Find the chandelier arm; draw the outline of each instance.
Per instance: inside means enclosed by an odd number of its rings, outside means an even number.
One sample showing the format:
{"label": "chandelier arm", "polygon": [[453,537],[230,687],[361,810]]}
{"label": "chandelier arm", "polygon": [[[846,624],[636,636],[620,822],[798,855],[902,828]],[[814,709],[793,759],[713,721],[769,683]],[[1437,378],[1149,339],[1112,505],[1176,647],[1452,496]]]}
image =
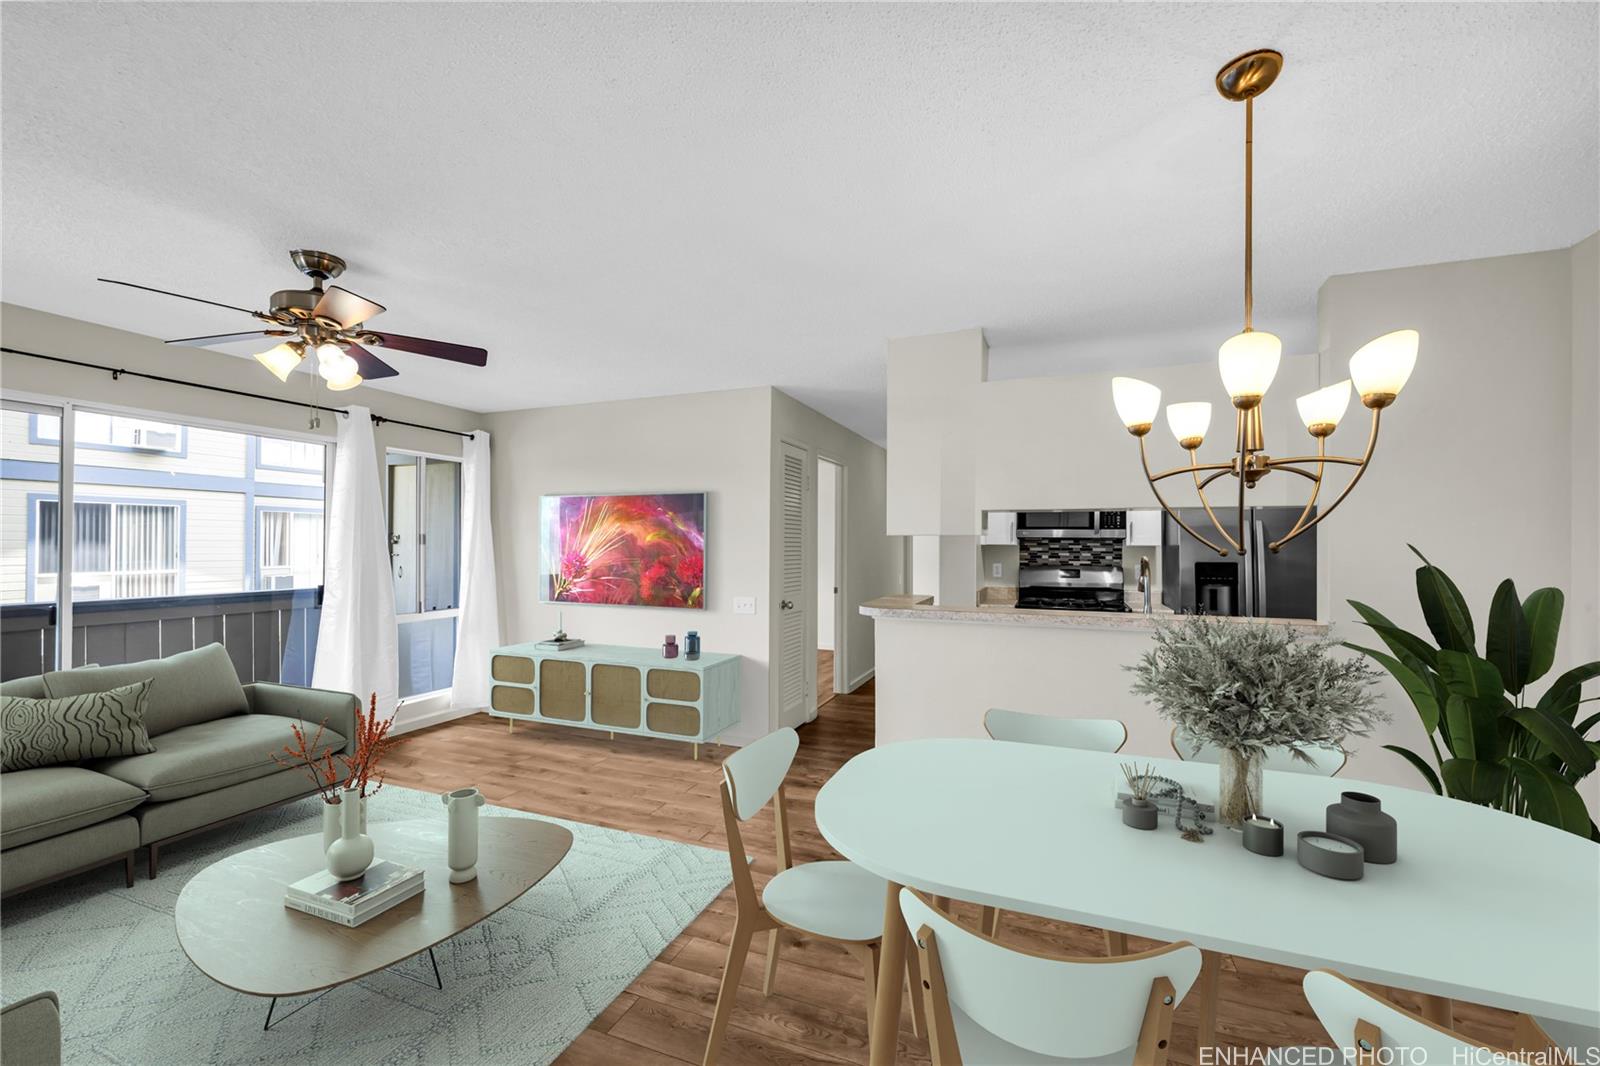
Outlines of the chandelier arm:
{"label": "chandelier arm", "polygon": [[1237,474],[1234,465],[1230,462],[1211,475],[1200,481],[1198,487],[1202,490],[1221,477],[1228,474]]}
{"label": "chandelier arm", "polygon": [[[1204,493],[1200,476],[1201,467],[1195,464],[1192,468],[1198,497],[1212,525],[1234,551],[1240,555],[1244,554],[1241,542],[1230,536],[1218,519]],[[1190,449],[1191,461],[1193,462],[1196,450]]]}
{"label": "chandelier arm", "polygon": [[1375,450],[1379,434],[1382,409],[1374,407],[1372,411],[1372,419],[1368,442],[1364,456],[1350,481],[1330,505],[1303,526],[1293,530],[1278,541],[1269,544],[1269,550],[1275,552],[1296,537],[1313,528],[1334,511],[1353,490],[1362,477]]}
{"label": "chandelier arm", "polygon": [[1315,456],[1304,456],[1282,457],[1269,459],[1267,465],[1274,470],[1291,464],[1308,463],[1315,463],[1319,464],[1328,463],[1356,466],[1364,465],[1366,458],[1360,458],[1330,455],[1319,455]]}
{"label": "chandelier arm", "polygon": [[1249,452],[1244,443],[1242,432],[1238,463],[1238,508],[1237,512],[1239,537],[1235,543],[1240,546],[1236,549],[1241,557],[1248,553],[1244,547],[1246,518],[1245,499],[1246,490],[1249,485],[1249,479],[1246,474],[1249,457]]}
{"label": "chandelier arm", "polygon": [[1154,482],[1195,471],[1212,471],[1227,472],[1233,470],[1233,463],[1231,461],[1224,463],[1210,463],[1176,467],[1160,473],[1151,475],[1149,479]]}
{"label": "chandelier arm", "polygon": [[[1324,469],[1324,464],[1319,462],[1310,496],[1301,513],[1297,518],[1285,540],[1297,534],[1312,511],[1318,498],[1323,481]],[[1326,452],[1326,436],[1318,436],[1319,456]],[[1306,473],[1295,467],[1285,466],[1279,468],[1293,471],[1299,473]]]}
{"label": "chandelier arm", "polygon": [[1319,481],[1319,475],[1299,468],[1295,466],[1284,466],[1280,467],[1274,466],[1269,469],[1283,471],[1293,473],[1313,481]]}
{"label": "chandelier arm", "polygon": [[1196,531],[1176,513],[1166,501],[1157,488],[1149,466],[1145,438],[1141,434],[1139,441],[1142,464],[1153,494],[1163,510],[1186,532],[1215,552],[1224,557],[1228,555],[1228,550],[1219,546]]}

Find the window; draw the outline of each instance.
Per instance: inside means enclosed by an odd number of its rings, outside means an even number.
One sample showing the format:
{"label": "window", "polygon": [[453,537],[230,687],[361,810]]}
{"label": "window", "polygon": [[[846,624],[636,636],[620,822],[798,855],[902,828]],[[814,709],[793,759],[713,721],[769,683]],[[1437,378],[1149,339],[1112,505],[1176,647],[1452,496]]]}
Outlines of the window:
{"label": "window", "polygon": [[[182,508],[174,503],[76,501],[72,598],[76,601],[177,595],[180,591]],[[54,587],[60,560],[60,501],[42,498],[37,504],[35,534],[36,582]]]}
{"label": "window", "polygon": [[258,466],[271,469],[300,470],[322,472],[324,463],[324,445],[314,443],[276,438],[262,437],[258,439]]}
{"label": "window", "polygon": [[257,545],[258,575],[256,588],[265,590],[315,587],[321,583],[323,568],[323,515],[319,512],[301,512],[273,509],[260,509],[258,513],[258,536]]}
{"label": "window", "polygon": [[460,583],[460,463],[453,460],[390,451],[387,460],[388,517],[392,574],[399,627],[400,695],[405,698],[448,689],[452,683]]}
{"label": "window", "polygon": [[[83,447],[108,448],[182,454],[185,442],[184,429],[181,425],[89,411],[79,411],[75,425],[76,444]],[[55,443],[60,441],[60,416],[35,415],[35,439],[39,442]]]}

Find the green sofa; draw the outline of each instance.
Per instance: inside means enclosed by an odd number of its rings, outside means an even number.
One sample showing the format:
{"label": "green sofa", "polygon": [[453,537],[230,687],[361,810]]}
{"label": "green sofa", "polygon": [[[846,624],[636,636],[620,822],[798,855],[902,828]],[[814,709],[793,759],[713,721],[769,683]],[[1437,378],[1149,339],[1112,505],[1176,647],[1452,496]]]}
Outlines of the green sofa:
{"label": "green sofa", "polygon": [[314,790],[303,770],[282,768],[272,757],[292,741],[291,723],[299,723],[310,738],[325,721],[322,750],[353,754],[358,699],[350,694],[271,683],[241,685],[224,646],[215,644],[161,659],[107,667],[83,667],[0,684],[0,695],[53,698],[92,693],[153,679],[144,718],[154,753],[0,773],[0,894],[8,895],[122,859],[128,884],[132,885],[134,852],[147,847],[149,877],[156,877],[162,845],[247,813],[306,796]]}
{"label": "green sofa", "polygon": [[54,991],[45,991],[25,998],[0,1009],[0,1066],[61,1066],[62,1048],[59,999]]}

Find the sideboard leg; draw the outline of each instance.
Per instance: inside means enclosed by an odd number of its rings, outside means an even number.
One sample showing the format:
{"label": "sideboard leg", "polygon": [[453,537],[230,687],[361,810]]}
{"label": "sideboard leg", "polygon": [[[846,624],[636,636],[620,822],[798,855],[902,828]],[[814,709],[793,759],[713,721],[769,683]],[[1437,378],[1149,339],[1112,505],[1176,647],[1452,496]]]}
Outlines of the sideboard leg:
{"label": "sideboard leg", "polygon": [[508,736],[512,733],[514,729],[514,719],[508,717],[507,721],[508,727]]}
{"label": "sideboard leg", "polygon": [[693,760],[698,761],[699,759],[699,752],[700,746],[698,742],[692,742],[692,756]]}

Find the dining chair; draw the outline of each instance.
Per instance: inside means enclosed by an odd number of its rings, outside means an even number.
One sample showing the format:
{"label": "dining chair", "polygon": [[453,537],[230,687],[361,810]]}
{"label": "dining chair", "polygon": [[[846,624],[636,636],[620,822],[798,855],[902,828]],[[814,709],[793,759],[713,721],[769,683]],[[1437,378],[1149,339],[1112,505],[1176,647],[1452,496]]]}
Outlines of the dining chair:
{"label": "dining chair", "polygon": [[[794,728],[782,728],[746,746],[724,759],[721,796],[737,911],[736,923],[719,989],[703,1064],[709,1066],[717,1062],[753,936],[763,931],[769,935],[762,994],[772,994],[781,940],[785,931],[835,942],[860,961],[862,968],[869,1040],[877,984],[887,883],[847,860],[822,861],[793,865],[784,784],[800,742]],[[773,804],[778,871],[758,896],[739,827],[769,803]],[[921,1003],[914,1001],[912,1016],[917,1032],[923,1031]],[[920,979],[913,960],[908,959],[907,971],[913,990]]]}
{"label": "dining chair", "polygon": [[[1070,718],[991,707],[983,717],[984,728],[992,739],[1004,741],[1113,753],[1120,751],[1127,741],[1127,728],[1121,720],[1112,719]],[[989,936],[997,936],[1001,913],[997,908],[982,907],[980,917],[980,929]],[[1105,932],[1108,954],[1126,954],[1126,936],[1109,931]]]}
{"label": "dining chair", "polygon": [[1343,1050],[1343,1062],[1355,1066],[1371,1066],[1399,1062],[1414,1066],[1456,1066],[1460,1064],[1499,1061],[1492,1056],[1509,1054],[1509,1050],[1483,1044],[1404,1009],[1330,970],[1308,971],[1303,982],[1304,995],[1329,1037]]}
{"label": "dining chair", "polygon": [[1167,1061],[1174,1012],[1195,981],[1201,967],[1201,952],[1184,941],[1118,959],[1056,957],[1008,947],[953,920],[916,892],[904,888],[899,905],[919,958],[933,1066],[1038,1066],[1063,1063],[1161,1066]]}
{"label": "dining chair", "polygon": [[[1302,749],[1308,759],[1297,757],[1288,747],[1273,747],[1266,749],[1263,769],[1329,777],[1337,775],[1344,767],[1348,758],[1347,753],[1336,746],[1313,745]],[[1181,760],[1212,764],[1219,763],[1221,750],[1211,743],[1183,732],[1175,726],[1170,735],[1171,747]]]}

